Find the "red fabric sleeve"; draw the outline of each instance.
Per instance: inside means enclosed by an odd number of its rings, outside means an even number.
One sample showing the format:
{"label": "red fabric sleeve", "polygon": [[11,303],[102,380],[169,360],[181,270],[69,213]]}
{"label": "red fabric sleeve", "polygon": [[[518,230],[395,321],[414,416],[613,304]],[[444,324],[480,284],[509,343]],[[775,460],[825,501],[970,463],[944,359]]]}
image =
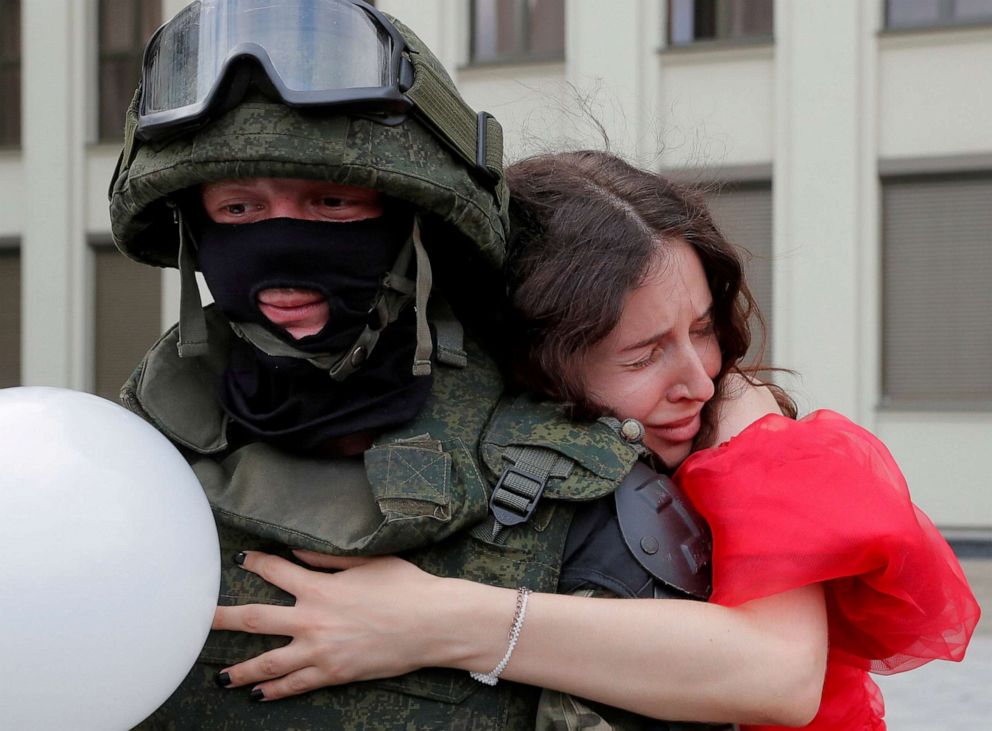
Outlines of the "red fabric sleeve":
{"label": "red fabric sleeve", "polygon": [[954,554],[930,520],[911,501],[905,480],[886,447],[873,435],[837,413],[821,410],[798,421],[774,414],[760,419],[726,444],[691,455],[674,476],[709,523],[713,534],[713,602],[731,606],[813,583],[823,583],[827,603],[830,651],[822,714],[837,711],[834,688],[845,687],[846,703],[857,692],[860,705],[873,707],[872,718],[859,725],[822,725],[820,716],[809,728],[883,728],[881,694],[864,672],[892,673],[911,669],[936,658],[961,660],[981,612]]}

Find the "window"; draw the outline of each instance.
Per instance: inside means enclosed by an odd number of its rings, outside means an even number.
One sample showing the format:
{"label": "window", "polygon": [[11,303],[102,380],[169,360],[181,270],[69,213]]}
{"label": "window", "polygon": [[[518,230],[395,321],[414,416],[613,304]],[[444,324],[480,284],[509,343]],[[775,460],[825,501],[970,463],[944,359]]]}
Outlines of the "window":
{"label": "window", "polygon": [[707,196],[707,201],[716,224],[731,243],[746,250],[744,258],[746,280],[765,322],[766,331],[762,332],[760,325],[756,319],[751,322],[752,343],[744,362],[756,365],[760,359],[764,365],[775,365],[771,360],[772,257],[772,192],[770,183],[740,183],[725,185]]}
{"label": "window", "polygon": [[126,258],[111,246],[98,246],[93,248],[95,263],[95,295],[94,392],[116,402],[121,387],[148,349],[161,334],[161,270],[140,264]]}
{"label": "window", "polygon": [[767,40],[773,36],[773,0],[669,0],[669,44],[675,46],[689,45],[702,41],[737,41],[749,39]]}
{"label": "window", "polygon": [[119,140],[123,133],[124,116],[138,83],[144,46],[147,41],[161,23],[161,0],[99,0],[99,121],[98,132],[100,140]]}
{"label": "window", "polygon": [[473,62],[512,61],[522,61],[546,59],[560,59],[564,57],[564,0],[472,0],[472,38],[471,58]]}
{"label": "window", "polygon": [[20,385],[21,329],[21,296],[20,255],[18,249],[0,248],[0,388]]}
{"label": "window", "polygon": [[992,0],[886,0],[886,28],[910,28],[992,22]]}
{"label": "window", "polygon": [[992,410],[992,286],[992,184],[992,174],[984,175],[904,178],[883,181],[883,398],[886,405],[943,408],[978,404]]}
{"label": "window", "polygon": [[21,54],[20,0],[0,0],[0,98],[3,102],[0,106],[0,147],[16,147],[20,145],[21,120],[21,89],[20,58]]}

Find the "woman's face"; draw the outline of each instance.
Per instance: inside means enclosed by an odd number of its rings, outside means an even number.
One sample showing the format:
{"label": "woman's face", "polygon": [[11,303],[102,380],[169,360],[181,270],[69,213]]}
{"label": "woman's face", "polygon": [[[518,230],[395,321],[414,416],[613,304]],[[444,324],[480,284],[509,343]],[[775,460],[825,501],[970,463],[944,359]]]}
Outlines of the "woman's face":
{"label": "woman's face", "polygon": [[721,355],[712,320],[712,297],[700,259],[687,243],[679,242],[667,249],[665,258],[657,258],[643,284],[628,294],[620,320],[612,332],[588,351],[581,364],[584,385],[588,393],[616,417],[638,419],[646,429],[644,443],[670,467],[674,467],[688,456],[693,441],[701,426],[700,413],[704,405],[714,394],[714,379],[721,368]]}

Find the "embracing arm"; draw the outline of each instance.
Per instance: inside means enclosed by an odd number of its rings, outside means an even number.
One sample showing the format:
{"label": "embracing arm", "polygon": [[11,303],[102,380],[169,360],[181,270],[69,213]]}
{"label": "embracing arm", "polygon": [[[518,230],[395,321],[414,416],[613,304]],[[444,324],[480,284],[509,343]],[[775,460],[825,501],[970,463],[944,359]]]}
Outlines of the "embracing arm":
{"label": "embracing arm", "polygon": [[[531,595],[519,641],[502,678],[559,690],[654,717],[700,721],[801,725],[813,718],[819,703],[826,658],[826,621],[822,589],[812,585],[731,608],[687,600],[609,599],[543,594]],[[393,557],[367,559],[339,558],[300,550],[298,557],[316,567],[346,569],[335,574],[315,572],[272,556],[249,552],[242,566],[297,596],[296,607],[247,606],[218,608],[214,628],[293,636],[291,644],[227,669],[233,687],[252,684],[273,700],[327,685],[391,676],[432,665],[488,673],[504,655],[517,591],[429,575],[407,562]],[[748,387],[721,412],[721,421],[751,422],[770,408],[760,388]]]}
{"label": "embracing arm", "polygon": [[[503,677],[563,691],[655,717],[686,720],[801,725],[811,720],[819,703],[826,656],[826,623],[820,587],[807,587],[732,608],[680,600],[591,599],[558,595],[532,595],[520,639]],[[514,591],[503,590],[499,597],[488,587],[451,585],[442,589],[460,597],[461,618],[448,627],[465,640],[463,658],[449,657],[445,664],[487,672],[505,652],[505,629],[513,613]],[[453,653],[455,646],[437,648]]]}
{"label": "embracing arm", "polygon": [[[658,718],[800,725],[810,721],[819,703],[826,653],[826,623],[821,589],[813,585],[732,608],[685,600],[607,599],[532,593],[520,639],[502,678],[556,689]],[[296,607],[257,605],[218,608],[214,628],[293,636],[291,644],[227,669],[231,687],[252,684],[273,700],[328,685],[398,675],[421,667],[438,666],[488,673],[504,655],[517,591],[429,575],[407,562],[393,557],[364,559],[333,557],[300,550],[298,557],[320,567],[347,569],[336,573],[314,572],[274,556],[248,552],[242,566],[297,596]]]}

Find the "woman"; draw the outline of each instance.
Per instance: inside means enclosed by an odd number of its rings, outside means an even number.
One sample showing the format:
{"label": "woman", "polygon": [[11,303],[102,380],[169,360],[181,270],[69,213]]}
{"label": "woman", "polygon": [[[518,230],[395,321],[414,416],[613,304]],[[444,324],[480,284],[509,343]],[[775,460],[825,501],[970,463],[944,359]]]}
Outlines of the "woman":
{"label": "woman", "polygon": [[[802,570],[781,578],[783,560],[797,549],[775,542],[775,560],[764,563],[768,577],[721,551],[747,524],[720,514],[736,507],[732,498],[762,484],[770,448],[763,446],[739,491],[722,488],[741,449],[707,450],[689,460],[678,475],[707,510],[715,531],[715,593],[725,606],[682,601],[597,599],[535,594],[521,608],[515,591],[428,576],[400,559],[340,559],[300,551],[299,557],[315,567],[350,569],[325,576],[270,556],[252,553],[242,556],[244,566],[297,595],[295,609],[231,608],[220,610],[214,627],[293,635],[292,650],[278,650],[227,670],[230,688],[255,683],[268,701],[336,682],[395,675],[418,667],[438,665],[485,673],[508,657],[500,677],[562,691],[657,718],[791,725],[809,723],[819,708],[827,655],[828,598],[831,644],[860,627],[837,622],[850,595],[837,590],[834,580],[847,581],[872,600],[858,600],[883,617],[903,619],[917,595],[898,601],[904,575],[886,576],[867,587],[850,577],[877,567],[878,561],[831,572],[833,557],[812,579]],[[695,449],[724,441],[750,422],[791,402],[742,376],[737,366],[749,343],[746,321],[752,303],[741,280],[739,260],[696,197],[658,176],[635,169],[602,152],[537,157],[510,168],[519,235],[511,277],[521,329],[519,371],[526,386],[569,405],[575,416],[637,418],[645,427],[644,441],[659,466],[675,468]],[[859,725],[844,725],[820,711],[817,728],[881,728],[880,711],[863,679],[865,664],[911,656],[906,667],[933,657],[961,657],[978,611],[947,545],[906,500],[894,529],[913,534],[898,546],[912,548],[910,567],[931,586],[910,586],[947,610],[943,617],[917,616],[901,623],[902,639],[862,637],[840,644],[847,657],[831,656],[827,699],[840,699],[841,712],[855,708]],[[846,421],[839,431],[873,451],[852,466],[859,477],[865,463],[887,453]],[[771,415],[744,433],[784,433],[785,417]],[[764,511],[775,522],[759,526],[765,536],[787,517],[780,503]],[[504,633],[511,618],[519,636],[507,647]],[[877,490],[885,495],[893,478],[886,473]],[[723,578],[728,565],[748,581]],[[944,641],[940,648],[918,646],[935,636]],[[800,453],[821,436],[800,438]],[[707,505],[707,481],[719,499]],[[869,626],[880,637],[884,622]],[[829,715],[839,704],[824,704]]]}

